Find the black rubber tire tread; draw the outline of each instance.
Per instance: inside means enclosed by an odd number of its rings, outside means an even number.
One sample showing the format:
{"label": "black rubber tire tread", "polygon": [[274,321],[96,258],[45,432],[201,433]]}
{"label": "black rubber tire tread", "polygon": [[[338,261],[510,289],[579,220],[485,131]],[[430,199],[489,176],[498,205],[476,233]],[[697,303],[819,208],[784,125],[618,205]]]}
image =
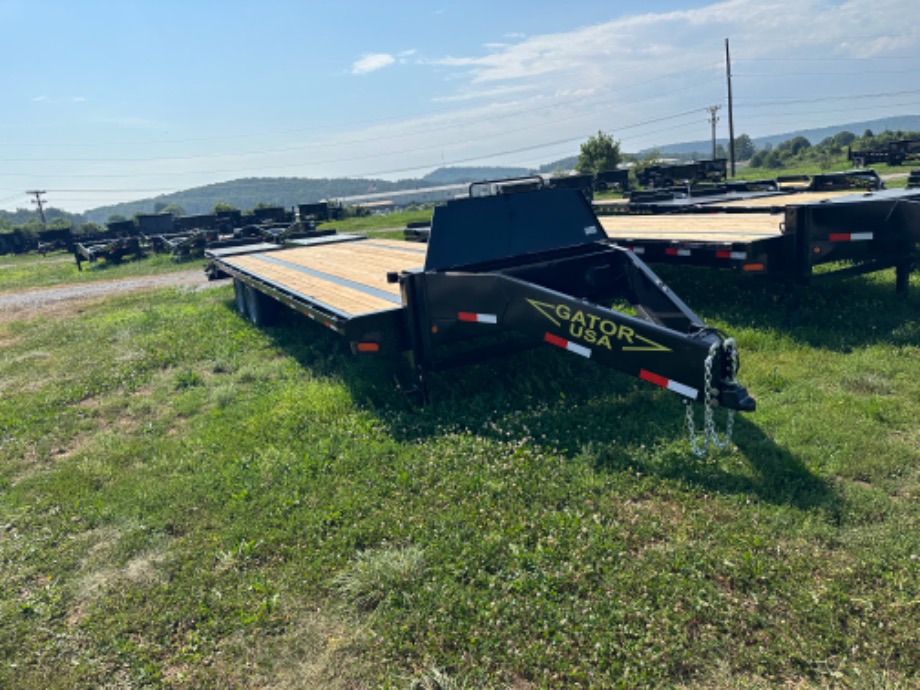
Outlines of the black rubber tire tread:
{"label": "black rubber tire tread", "polygon": [[240,280],[234,277],[233,282],[235,298],[238,311],[244,317],[248,318],[248,314],[246,300],[246,285]]}
{"label": "black rubber tire tread", "polygon": [[259,327],[266,327],[274,324],[276,320],[278,304],[275,300],[262,293],[249,285],[245,285],[245,299],[248,315],[253,324]]}

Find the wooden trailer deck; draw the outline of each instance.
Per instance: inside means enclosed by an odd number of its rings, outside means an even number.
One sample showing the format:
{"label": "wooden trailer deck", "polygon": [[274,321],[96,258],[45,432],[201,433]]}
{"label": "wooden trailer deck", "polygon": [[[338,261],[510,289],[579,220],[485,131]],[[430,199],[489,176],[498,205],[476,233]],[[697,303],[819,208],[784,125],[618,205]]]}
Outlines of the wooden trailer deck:
{"label": "wooden trailer deck", "polygon": [[859,195],[864,193],[857,190],[847,190],[845,191],[813,192],[803,192],[765,196],[761,197],[714,202],[713,205],[721,207],[770,208],[783,208],[790,205],[796,205],[817,203],[845,196]]}
{"label": "wooden trailer deck", "polygon": [[685,214],[627,215],[599,216],[600,223],[609,237],[615,240],[651,240],[747,243],[781,235],[781,223],[785,217],[781,215],[759,214],[714,213],[710,214]]}
{"label": "wooden trailer deck", "polygon": [[398,284],[388,284],[386,278],[387,273],[420,268],[424,265],[426,247],[404,242],[379,239],[369,239],[333,244],[296,248],[224,258],[223,263],[263,282],[302,301],[320,305],[348,318],[401,307],[402,303]]}

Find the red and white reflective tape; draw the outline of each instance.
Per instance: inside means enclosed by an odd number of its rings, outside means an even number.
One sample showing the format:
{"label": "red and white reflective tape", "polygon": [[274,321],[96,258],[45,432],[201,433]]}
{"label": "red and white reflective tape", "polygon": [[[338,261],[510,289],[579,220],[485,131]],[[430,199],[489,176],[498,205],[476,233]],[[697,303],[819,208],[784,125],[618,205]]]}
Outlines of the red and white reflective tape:
{"label": "red and white reflective tape", "polygon": [[460,321],[480,323],[495,324],[497,323],[497,314],[487,314],[467,312],[461,312],[457,315]]}
{"label": "red and white reflective tape", "polygon": [[624,245],[624,249],[625,248],[631,251],[636,254],[644,254],[645,250],[644,247],[636,247]]}
{"label": "red and white reflective tape", "polygon": [[743,260],[747,259],[747,252],[737,251],[720,250],[716,252],[716,257],[719,258],[726,259]]}
{"label": "red and white reflective tape", "polygon": [[872,232],[864,232],[862,233],[831,233],[829,236],[829,240],[833,242],[862,241],[872,240],[874,236]]}
{"label": "red and white reflective tape", "polygon": [[640,369],[639,378],[677,393],[681,395],[694,400],[698,398],[699,392],[697,389],[666,378],[643,369]]}
{"label": "red and white reflective tape", "polygon": [[587,358],[590,358],[592,351],[588,348],[573,342],[564,339],[551,333],[547,332],[544,339],[546,342]]}
{"label": "red and white reflective tape", "polygon": [[671,256],[690,256],[692,251],[688,249],[670,248],[665,249],[665,254]]}

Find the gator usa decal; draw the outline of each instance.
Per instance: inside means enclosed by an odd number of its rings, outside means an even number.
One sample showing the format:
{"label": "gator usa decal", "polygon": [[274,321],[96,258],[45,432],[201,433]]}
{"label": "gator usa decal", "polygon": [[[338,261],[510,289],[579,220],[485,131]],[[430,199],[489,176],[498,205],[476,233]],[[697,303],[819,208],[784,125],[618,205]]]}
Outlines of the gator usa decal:
{"label": "gator usa decal", "polygon": [[555,304],[528,299],[528,303],[559,328],[567,328],[570,337],[595,346],[602,346],[612,351],[615,343],[619,345],[621,351],[670,352],[669,348],[638,334],[628,326],[580,309],[573,309],[570,305],[563,303]]}

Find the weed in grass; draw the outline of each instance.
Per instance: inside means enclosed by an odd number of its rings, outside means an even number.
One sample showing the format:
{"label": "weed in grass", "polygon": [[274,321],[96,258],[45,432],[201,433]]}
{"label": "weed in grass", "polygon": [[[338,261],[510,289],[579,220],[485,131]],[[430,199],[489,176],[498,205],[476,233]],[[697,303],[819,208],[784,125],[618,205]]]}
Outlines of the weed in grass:
{"label": "weed in grass", "polygon": [[215,406],[219,409],[223,409],[228,407],[236,401],[239,395],[239,391],[237,386],[233,382],[220,385],[214,388],[211,394],[211,398]]}
{"label": "weed in grass", "polygon": [[270,378],[270,368],[262,361],[257,363],[249,364],[245,365],[238,370],[236,374],[237,381],[242,384],[251,384],[265,381]]}
{"label": "weed in grass", "polygon": [[229,373],[233,371],[231,363],[227,360],[223,358],[219,358],[214,361],[212,366],[211,371],[216,374],[220,374]]}
{"label": "weed in grass", "polygon": [[363,611],[373,611],[385,601],[407,597],[423,575],[425,567],[424,551],[417,546],[401,547],[382,546],[372,550],[362,552],[350,563],[348,567],[334,578],[333,584],[349,601]]}
{"label": "weed in grass", "polygon": [[471,679],[461,678],[452,675],[434,665],[428,669],[418,674],[411,679],[408,686],[410,690],[474,690],[489,687],[484,685],[480,685]]}

